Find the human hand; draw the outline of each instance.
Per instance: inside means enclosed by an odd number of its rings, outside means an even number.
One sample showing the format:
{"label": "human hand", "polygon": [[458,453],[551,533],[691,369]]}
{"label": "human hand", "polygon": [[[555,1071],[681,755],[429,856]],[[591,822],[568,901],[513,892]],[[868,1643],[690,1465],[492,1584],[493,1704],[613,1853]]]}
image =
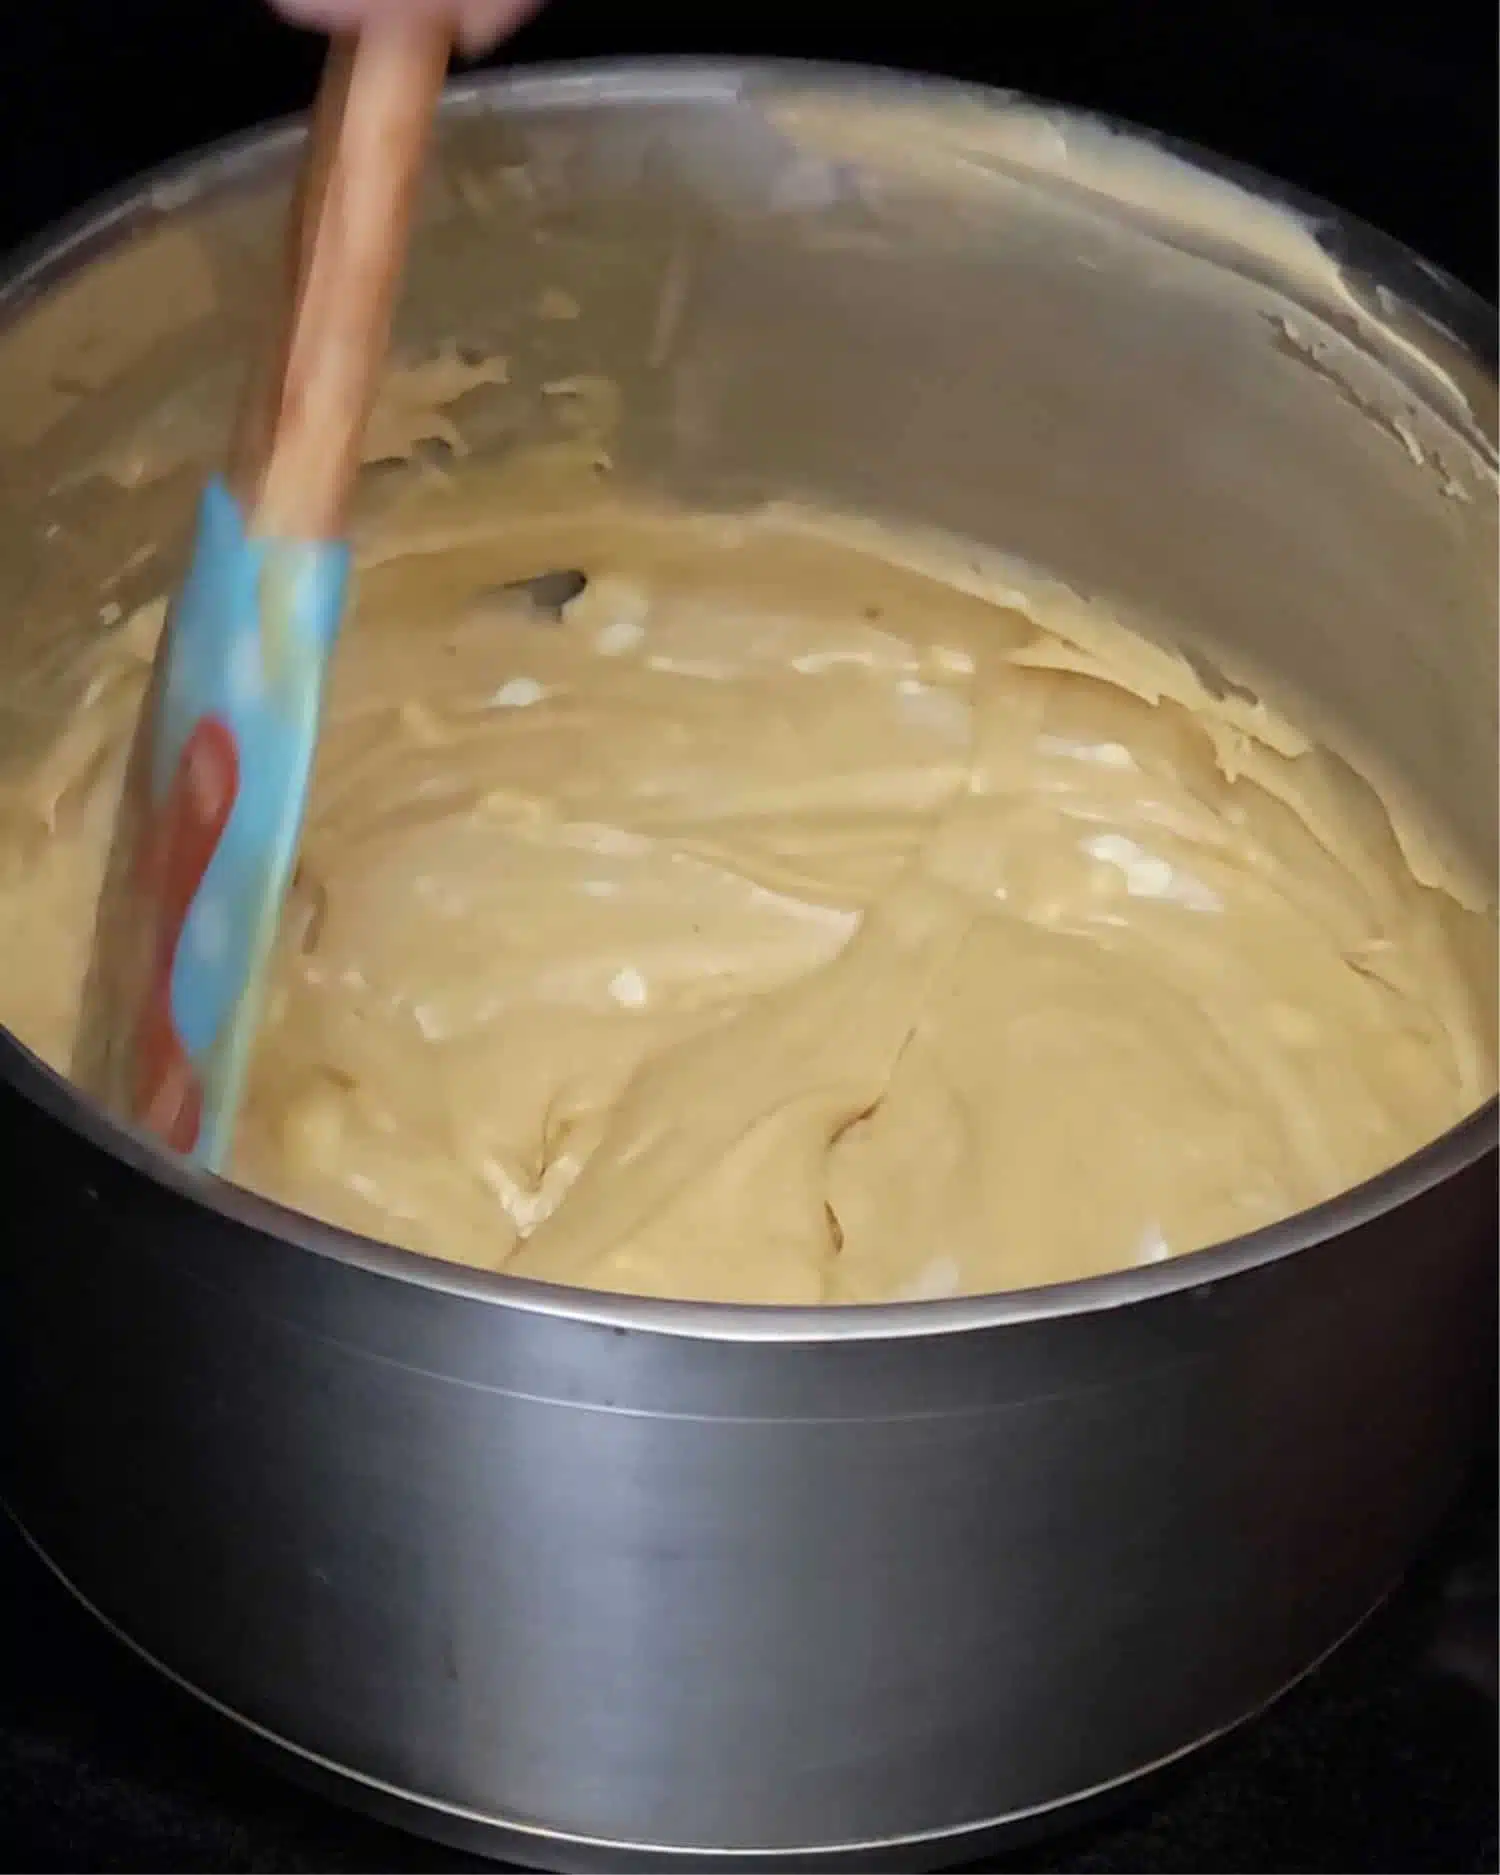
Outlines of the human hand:
{"label": "human hand", "polygon": [[352,30],[383,19],[404,17],[452,20],[456,40],[464,51],[472,54],[486,50],[520,26],[541,6],[543,0],[270,0],[277,11],[294,23],[334,31]]}

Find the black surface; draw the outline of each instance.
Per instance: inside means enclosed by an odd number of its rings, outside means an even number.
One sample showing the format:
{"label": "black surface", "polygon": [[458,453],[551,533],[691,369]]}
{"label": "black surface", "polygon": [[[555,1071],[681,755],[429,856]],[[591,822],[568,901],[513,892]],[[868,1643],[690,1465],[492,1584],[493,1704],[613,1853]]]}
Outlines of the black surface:
{"label": "black surface", "polygon": [[[1007,85],[1122,116],[1203,143],[1327,197],[1397,235],[1492,299],[1496,279],[1495,23],[1491,5],[1382,8],[1365,0],[1004,0],[926,0],[879,17],[844,0],[728,0],[707,11],[642,0],[557,0],[514,48],[520,58],[669,52],[794,54],[909,66]],[[1042,1870],[1459,1871],[1496,1869],[1494,1461],[1408,1585],[1352,1643],[1261,1722],[1165,1780],[1115,1819],[996,1866]],[[244,1756],[234,1740],[125,1653],[71,1604],[5,1525],[0,1527],[0,1867],[19,1870],[414,1870],[483,1866],[355,1818],[297,1791]],[[0,0],[0,249],[147,164],[305,102],[316,70],[316,43],[276,27],[255,0]]]}

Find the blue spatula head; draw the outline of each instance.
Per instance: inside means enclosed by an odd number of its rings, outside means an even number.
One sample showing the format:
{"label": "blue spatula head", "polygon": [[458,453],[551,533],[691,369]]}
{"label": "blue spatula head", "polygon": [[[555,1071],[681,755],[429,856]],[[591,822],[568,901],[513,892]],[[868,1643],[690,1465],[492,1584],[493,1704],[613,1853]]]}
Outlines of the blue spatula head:
{"label": "blue spatula head", "polygon": [[268,963],[296,855],[316,745],[326,678],[348,586],[349,552],[343,544],[254,538],[229,487],[216,479],[203,494],[190,569],[168,619],[137,735],[100,911],[74,1074],[116,1114],[213,1170],[221,1166],[229,1148]]}

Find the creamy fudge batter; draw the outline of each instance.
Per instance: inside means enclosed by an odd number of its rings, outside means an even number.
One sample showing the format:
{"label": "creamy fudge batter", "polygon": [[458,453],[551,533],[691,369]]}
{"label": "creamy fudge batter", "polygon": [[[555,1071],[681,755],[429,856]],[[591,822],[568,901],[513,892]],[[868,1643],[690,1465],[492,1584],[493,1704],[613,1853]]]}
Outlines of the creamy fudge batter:
{"label": "creamy fudge batter", "polygon": [[[237,1146],[234,1177],[302,1210],[440,1258],[598,1289],[744,1302],[817,1303],[934,1297],[1054,1282],[1157,1260],[1275,1221],[1388,1167],[1473,1109],[1495,1085],[1484,984],[1489,914],[1361,780],[1275,712],[1057,589],[1017,581],[973,550],[789,506],[729,516],[684,514],[612,488],[584,445],[398,480],[361,530],[358,603],[339,656],[306,838]],[[65,733],[0,797],[0,1017],[51,1063],[66,1065],[119,772],[162,614],[155,603],[118,626]],[[560,568],[587,581],[558,613],[514,586]],[[401,449],[433,430],[395,401]]]}

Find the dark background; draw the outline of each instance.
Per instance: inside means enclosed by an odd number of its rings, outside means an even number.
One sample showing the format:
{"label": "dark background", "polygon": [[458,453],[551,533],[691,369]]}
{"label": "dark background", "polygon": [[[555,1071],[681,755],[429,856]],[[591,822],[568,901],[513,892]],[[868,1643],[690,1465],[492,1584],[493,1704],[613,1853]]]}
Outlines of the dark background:
{"label": "dark background", "polygon": [[[1043,0],[906,0],[883,8],[850,0],[558,0],[515,40],[510,56],[530,60],[610,54],[761,53],[851,60],[951,73],[1101,110],[1213,147],[1331,200],[1393,233],[1494,300],[1496,272],[1495,28],[1493,0]],[[305,104],[316,76],[317,41],[275,25],[260,0],[0,0],[0,247],[124,176],[195,144]]]}
{"label": "dark background", "polygon": [[[1111,113],[1217,149],[1331,200],[1395,234],[1493,300],[1496,280],[1496,30],[1492,3],[1299,0],[914,0],[883,17],[848,0],[722,0],[695,9],[658,0],[556,0],[507,54],[525,61],[624,53],[775,54],[853,60],[949,73]],[[992,1866],[1041,1870],[1492,1870],[1496,1868],[1493,1682],[1494,1452],[1459,1510],[1397,1601],[1272,1715],[1096,1828]],[[475,1865],[307,1799],[248,1761],[207,1720],[123,1653],[64,1598],[0,1520],[0,1867],[11,1869],[311,1870],[438,1869]],[[258,0],[0,0],[0,250],[142,167],[308,101],[319,61],[318,42],[275,25]]]}

